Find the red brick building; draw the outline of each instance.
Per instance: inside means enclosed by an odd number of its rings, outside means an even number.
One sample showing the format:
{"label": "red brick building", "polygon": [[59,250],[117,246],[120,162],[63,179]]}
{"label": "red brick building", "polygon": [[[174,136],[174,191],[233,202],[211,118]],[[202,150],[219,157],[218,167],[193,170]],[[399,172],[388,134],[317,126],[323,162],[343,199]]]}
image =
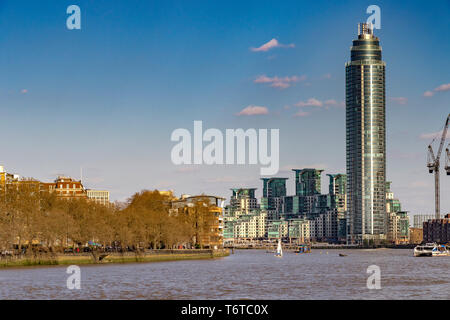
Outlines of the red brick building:
{"label": "red brick building", "polygon": [[442,219],[433,219],[423,223],[423,241],[427,243],[434,242],[443,244],[450,243],[450,214],[448,214]]}
{"label": "red brick building", "polygon": [[83,198],[87,198],[87,193],[81,182],[70,177],[58,176],[54,182],[50,183],[41,183],[41,190],[52,192],[56,192],[56,194],[60,197],[71,199]]}

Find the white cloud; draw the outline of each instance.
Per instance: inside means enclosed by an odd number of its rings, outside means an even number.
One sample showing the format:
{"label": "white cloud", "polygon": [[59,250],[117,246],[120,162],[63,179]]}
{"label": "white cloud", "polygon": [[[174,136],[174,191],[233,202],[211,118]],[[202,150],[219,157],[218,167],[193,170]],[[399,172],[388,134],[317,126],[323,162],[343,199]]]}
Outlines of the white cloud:
{"label": "white cloud", "polygon": [[246,115],[263,115],[268,114],[268,108],[264,106],[261,106],[249,105],[238,113],[236,114],[237,116]]}
{"label": "white cloud", "polygon": [[341,108],[346,106],[344,101],[338,101],[334,99],[330,99],[323,101],[319,100],[315,98],[310,98],[306,101],[300,101],[295,104],[294,105],[298,107],[323,107],[328,110],[331,107],[337,107]]}
{"label": "white cloud", "polygon": [[441,91],[450,91],[450,83],[446,84],[443,84],[436,88],[434,90],[438,92]]}
{"label": "white cloud", "polygon": [[450,91],[450,83],[446,83],[448,84],[443,84],[437,87],[432,91],[427,91],[423,93],[424,97],[431,97],[437,92],[439,92]]}
{"label": "white cloud", "polygon": [[270,84],[271,88],[272,87],[283,89],[290,87],[292,83],[306,80],[306,76],[304,75],[300,76],[300,77],[296,76],[292,76],[280,77],[277,76],[273,77],[269,77],[265,75],[259,75],[254,81],[254,83],[265,83]]}
{"label": "white cloud", "polygon": [[327,105],[332,105],[330,106],[338,105],[338,102],[337,101],[333,99],[331,99],[324,101],[324,104]]}
{"label": "white cloud", "polygon": [[[442,135],[443,131],[442,129],[441,131],[432,133],[426,133],[419,135],[420,139],[431,140],[429,139],[439,138],[439,140]],[[450,131],[448,131],[447,134],[446,139],[449,139],[450,137]]]}
{"label": "white cloud", "polygon": [[310,115],[310,112],[301,111],[301,110],[299,111],[292,116],[297,117],[305,117]]}
{"label": "white cloud", "polygon": [[292,48],[296,46],[293,44],[286,45],[279,43],[277,39],[273,38],[268,42],[257,48],[251,48],[251,51],[256,52],[265,52],[270,50],[271,49],[279,47],[288,48]]}
{"label": "white cloud", "polygon": [[334,100],[336,99],[328,99],[330,100],[326,100],[322,103],[324,103],[326,109],[329,109],[329,107],[345,107],[345,102],[343,101],[339,101],[341,102]]}
{"label": "white cloud", "polygon": [[392,97],[389,99],[399,104],[404,105],[408,102],[408,99],[405,97]]}
{"label": "white cloud", "polygon": [[323,106],[323,102],[318,100],[314,98],[311,98],[306,101],[307,102],[303,101],[299,101],[299,102],[295,104],[295,106],[302,107],[321,107]]}

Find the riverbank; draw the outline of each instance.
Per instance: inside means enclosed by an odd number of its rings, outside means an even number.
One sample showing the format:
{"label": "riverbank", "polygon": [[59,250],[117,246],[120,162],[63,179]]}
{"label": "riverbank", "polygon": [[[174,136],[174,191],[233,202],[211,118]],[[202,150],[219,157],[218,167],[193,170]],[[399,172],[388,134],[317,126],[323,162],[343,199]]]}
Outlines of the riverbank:
{"label": "riverbank", "polygon": [[[345,249],[378,249],[382,248],[389,249],[413,249],[417,244],[388,245],[366,246],[361,245],[329,244],[330,245],[324,244],[312,244],[311,247],[313,249],[325,249],[329,250],[338,249],[340,250]],[[234,247],[230,246],[226,247],[226,248],[238,250],[254,249],[267,250],[275,250],[277,245],[276,243],[271,246],[265,245],[239,245]],[[291,250],[293,251],[298,249],[298,245],[288,244],[283,244],[283,250]]]}
{"label": "riverbank", "polygon": [[93,255],[89,253],[75,254],[61,254],[51,257],[42,256],[33,258],[12,258],[0,260],[0,268],[17,267],[42,266],[69,265],[90,265],[122,263],[159,262],[186,260],[192,260],[213,259],[227,256],[231,253],[227,249],[211,250],[153,250],[137,256],[133,253],[107,253],[99,255],[107,255],[102,257],[100,261],[94,262]]}

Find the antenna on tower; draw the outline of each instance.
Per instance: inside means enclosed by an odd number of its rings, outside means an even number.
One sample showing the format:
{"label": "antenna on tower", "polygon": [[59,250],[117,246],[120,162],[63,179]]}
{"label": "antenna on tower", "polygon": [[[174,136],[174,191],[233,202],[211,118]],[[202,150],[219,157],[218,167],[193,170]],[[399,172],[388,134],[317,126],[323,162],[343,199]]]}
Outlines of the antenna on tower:
{"label": "antenna on tower", "polygon": [[80,182],[82,182],[83,178],[83,171],[81,166],[80,168]]}
{"label": "antenna on tower", "polygon": [[373,26],[371,22],[367,23],[359,23],[358,26],[358,38],[361,39],[369,39],[373,37]]}

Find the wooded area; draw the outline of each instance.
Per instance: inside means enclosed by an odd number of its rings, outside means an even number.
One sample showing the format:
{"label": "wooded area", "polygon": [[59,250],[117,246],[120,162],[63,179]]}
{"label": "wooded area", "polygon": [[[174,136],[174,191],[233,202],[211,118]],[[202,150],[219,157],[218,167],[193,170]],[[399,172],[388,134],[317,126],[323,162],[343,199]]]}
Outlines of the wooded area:
{"label": "wooded area", "polygon": [[44,254],[51,255],[76,250],[87,250],[91,252],[101,252],[110,251],[119,252],[134,251],[137,255],[147,249],[198,248],[204,248],[203,238],[214,230],[210,228],[216,218],[210,209],[212,205],[205,199],[200,198],[189,205],[175,210],[171,208],[171,200],[168,195],[160,194],[157,190],[153,191],[144,190],[135,194],[125,203],[106,206],[84,199],[62,199],[54,193],[42,192],[32,183],[21,182],[16,184],[6,185],[0,192],[0,250],[2,257],[9,256],[31,257]]}

